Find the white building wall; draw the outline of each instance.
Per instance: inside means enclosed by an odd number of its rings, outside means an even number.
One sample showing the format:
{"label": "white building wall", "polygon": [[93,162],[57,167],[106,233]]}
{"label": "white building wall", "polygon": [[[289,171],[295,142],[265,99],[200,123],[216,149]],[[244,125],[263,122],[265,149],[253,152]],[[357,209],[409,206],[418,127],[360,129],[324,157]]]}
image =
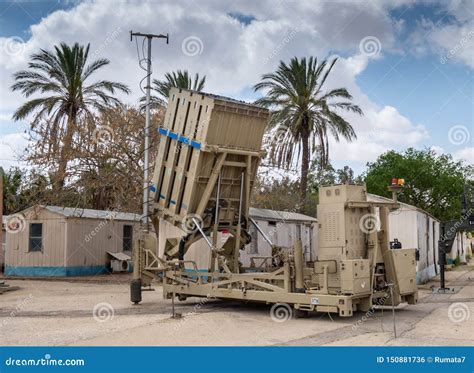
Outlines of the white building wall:
{"label": "white building wall", "polygon": [[417,219],[417,212],[413,210],[404,209],[400,209],[390,213],[389,218],[389,233],[390,241],[392,241],[396,238],[401,242],[404,248],[418,248]]}
{"label": "white building wall", "polygon": [[474,240],[473,233],[469,233],[467,236],[467,244],[468,244],[466,252],[468,256],[472,258],[473,254],[474,244]]}
{"label": "white building wall", "polygon": [[396,238],[401,242],[403,248],[414,248],[419,250],[419,260],[417,263],[417,283],[424,283],[439,274],[438,256],[439,222],[428,214],[422,211],[402,206],[401,208],[390,213],[389,220],[389,232],[390,242]]}
{"label": "white building wall", "polygon": [[5,263],[5,258],[6,240],[6,232],[3,228],[1,241],[0,256],[0,268],[4,268],[3,267]]}
{"label": "white building wall", "polygon": [[123,252],[123,225],[130,225],[134,227],[134,231],[133,235],[135,238],[139,227],[139,223],[131,221],[126,221],[109,219],[67,218],[67,239],[66,266],[70,267],[89,266],[101,266],[108,265],[110,258],[108,252]]}
{"label": "white building wall", "polygon": [[[435,233],[437,225],[439,230],[439,223],[429,215],[421,211],[417,211],[417,224],[418,246],[420,254],[420,259],[417,264],[417,279],[418,283],[424,283],[435,276],[438,272],[437,255],[436,251],[438,250],[438,237]],[[434,224],[435,229],[432,228]]]}
{"label": "white building wall", "polygon": [[446,256],[451,264],[459,255],[461,263],[465,263],[467,258],[465,257],[468,253],[470,242],[468,238],[466,233],[462,232],[458,232],[456,235],[451,252]]}

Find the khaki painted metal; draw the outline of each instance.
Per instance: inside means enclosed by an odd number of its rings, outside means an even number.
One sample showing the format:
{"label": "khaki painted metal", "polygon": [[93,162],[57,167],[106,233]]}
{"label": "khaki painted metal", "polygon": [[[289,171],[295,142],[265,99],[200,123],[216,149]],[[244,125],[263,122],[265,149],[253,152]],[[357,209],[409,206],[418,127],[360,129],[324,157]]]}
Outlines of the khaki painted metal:
{"label": "khaki painted metal", "polygon": [[223,97],[172,88],[163,128],[159,130],[163,136],[159,146],[152,183],[151,195],[158,216],[178,225],[190,214],[202,216],[210,201],[215,204],[216,182],[220,174],[222,186],[220,196],[227,205],[221,208],[219,218],[220,224],[233,225],[239,207],[242,170],[246,173],[245,182],[249,184],[246,189],[244,210],[247,217],[250,188],[257,170],[262,140],[268,115],[268,110]]}
{"label": "khaki painted metal", "polygon": [[[345,317],[357,310],[367,311],[378,298],[384,298],[384,304],[415,303],[417,299],[414,249],[390,250],[388,239],[388,213],[398,207],[395,191],[391,202],[368,202],[364,185],[337,185],[320,188],[318,211],[319,249],[317,259],[311,263],[304,263],[300,242],[296,241],[294,250],[285,250],[273,245],[272,256],[267,264],[246,272],[239,264],[239,251],[247,242],[249,226],[248,214],[250,195],[260,156],[260,148],[268,114],[266,110],[230,99],[188,91],[172,89],[164,127],[160,129],[163,139],[159,148],[153,181],[154,214],[155,220],[164,219],[178,226],[189,216],[198,216],[199,230],[194,230],[181,240],[169,240],[163,257],[159,258],[145,240],[137,246],[134,278],[148,285],[154,273],[163,272],[163,293],[166,298],[196,296],[273,303],[287,303],[302,311],[333,312]],[[208,243],[211,256],[208,272],[198,272],[196,262],[184,260],[183,252],[189,243],[201,238],[203,234]],[[230,238],[219,250],[215,245],[216,231],[230,231]],[[393,284],[394,296],[390,298],[389,285]]]}

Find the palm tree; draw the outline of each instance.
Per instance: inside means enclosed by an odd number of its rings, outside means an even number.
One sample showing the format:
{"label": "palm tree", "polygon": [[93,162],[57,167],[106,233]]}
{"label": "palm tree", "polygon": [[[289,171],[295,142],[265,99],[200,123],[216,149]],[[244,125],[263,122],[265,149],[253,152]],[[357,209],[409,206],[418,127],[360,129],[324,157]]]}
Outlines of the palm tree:
{"label": "palm tree", "polygon": [[[187,70],[182,71],[178,69],[176,72],[166,73],[164,80],[160,80],[154,79],[152,83],[152,89],[160,95],[158,96],[151,95],[150,100],[150,107],[160,107],[166,105],[166,102],[169,96],[169,91],[171,87],[175,87],[183,89],[198,91],[203,91],[205,84],[206,76],[200,77],[198,73],[196,73],[193,79]],[[146,101],[146,97],[142,97],[140,101],[143,105]]]}
{"label": "palm tree", "polygon": [[301,159],[300,182],[300,194],[303,209],[306,200],[309,166],[313,152],[318,161],[319,167],[324,168],[328,163],[329,158],[328,135],[331,134],[337,142],[341,136],[351,142],[357,136],[351,125],[337,113],[342,109],[362,115],[362,110],[356,105],[350,102],[352,97],[345,88],[338,88],[323,92],[323,87],[338,58],[335,58],[329,63],[325,60],[318,64],[316,58],[311,57],[308,59],[293,57],[288,65],[281,60],[276,72],[262,75],[262,81],[254,86],[255,91],[266,90],[266,95],[255,103],[274,109],[270,121],[270,127],[274,135],[271,145],[270,156],[278,167],[285,167],[298,166]]}
{"label": "palm tree", "polygon": [[[53,154],[59,153],[58,167],[55,178],[55,185],[59,188],[64,185],[68,163],[71,159],[71,151],[72,141],[79,128],[80,120],[96,111],[102,112],[108,107],[119,104],[119,100],[113,96],[118,91],[126,93],[130,92],[126,85],[111,81],[101,80],[85,85],[90,76],[101,68],[109,64],[109,59],[98,59],[88,64],[89,44],[84,48],[76,42],[72,47],[62,42],[59,46],[55,46],[53,52],[41,49],[40,53],[33,54],[26,70],[14,74],[15,83],[10,87],[14,91],[21,91],[25,98],[37,93],[37,98],[31,99],[18,108],[13,116],[13,120],[22,120],[33,114],[32,129],[42,120],[47,119]],[[63,146],[59,149],[61,140]]]}

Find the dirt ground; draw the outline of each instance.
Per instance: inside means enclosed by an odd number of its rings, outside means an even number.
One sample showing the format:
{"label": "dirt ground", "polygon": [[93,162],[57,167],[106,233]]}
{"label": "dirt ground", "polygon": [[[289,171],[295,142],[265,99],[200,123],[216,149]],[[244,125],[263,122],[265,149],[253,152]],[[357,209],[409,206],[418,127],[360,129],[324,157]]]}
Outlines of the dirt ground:
{"label": "dirt ground", "polygon": [[61,280],[19,280],[7,279],[8,284],[21,289],[0,294],[0,338],[3,345],[351,345],[474,345],[474,266],[447,273],[448,284],[459,290],[454,294],[446,295],[432,294],[429,287],[438,285],[434,281],[419,287],[419,302],[416,306],[400,305],[396,310],[396,326],[397,338],[394,337],[391,309],[379,310],[371,316],[361,312],[348,319],[326,314],[315,314],[308,318],[292,318],[279,323],[270,316],[271,305],[252,304],[215,300],[206,300],[191,298],[184,302],[176,302],[176,311],[184,316],[180,319],[171,319],[171,301],[162,299],[161,288],[156,286],[155,291],[143,292],[143,302],[137,306],[131,305],[129,298],[128,276],[116,276]]}

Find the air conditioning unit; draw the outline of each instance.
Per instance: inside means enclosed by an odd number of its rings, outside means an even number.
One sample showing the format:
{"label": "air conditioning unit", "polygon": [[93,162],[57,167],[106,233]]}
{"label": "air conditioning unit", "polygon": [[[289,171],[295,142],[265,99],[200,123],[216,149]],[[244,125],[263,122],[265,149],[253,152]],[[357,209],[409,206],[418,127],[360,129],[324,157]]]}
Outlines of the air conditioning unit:
{"label": "air conditioning unit", "polygon": [[113,272],[131,272],[132,268],[131,264],[131,260],[122,260],[112,259],[110,263],[112,271]]}
{"label": "air conditioning unit", "polygon": [[110,261],[110,266],[111,270],[113,273],[122,272],[131,272],[132,270],[132,264],[131,257],[122,252],[108,252],[108,254],[112,257]]}

